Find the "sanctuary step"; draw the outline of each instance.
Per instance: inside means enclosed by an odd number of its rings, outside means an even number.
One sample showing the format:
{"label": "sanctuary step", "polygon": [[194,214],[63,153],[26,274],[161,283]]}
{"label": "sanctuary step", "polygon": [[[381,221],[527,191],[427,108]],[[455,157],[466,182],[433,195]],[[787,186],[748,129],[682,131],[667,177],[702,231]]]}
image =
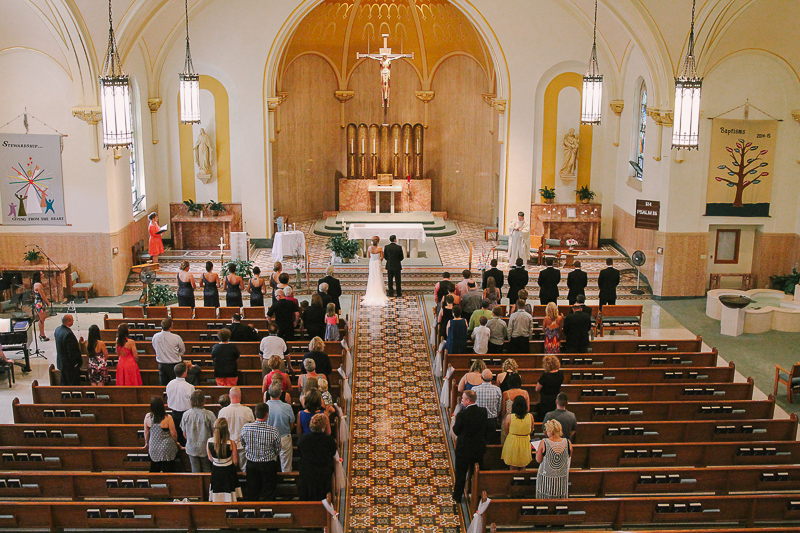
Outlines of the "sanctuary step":
{"label": "sanctuary step", "polygon": [[443,237],[455,235],[458,231],[456,224],[432,213],[428,212],[394,213],[340,212],[336,215],[328,217],[316,223],[313,230],[314,234],[326,237],[341,235],[343,223],[348,227],[355,223],[366,223],[370,224],[379,223],[418,223],[424,225],[426,237]]}

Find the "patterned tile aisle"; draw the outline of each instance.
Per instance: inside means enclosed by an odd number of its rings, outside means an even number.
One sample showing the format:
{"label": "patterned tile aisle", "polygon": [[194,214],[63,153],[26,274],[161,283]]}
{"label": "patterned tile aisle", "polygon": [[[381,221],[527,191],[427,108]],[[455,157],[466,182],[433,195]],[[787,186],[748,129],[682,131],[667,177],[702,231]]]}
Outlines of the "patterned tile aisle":
{"label": "patterned tile aisle", "polygon": [[462,519],[452,505],[452,472],[435,387],[431,375],[419,297],[407,297],[392,299],[386,308],[359,307],[358,312],[350,452],[350,476],[348,484],[348,525],[350,533],[457,533],[462,531]]}

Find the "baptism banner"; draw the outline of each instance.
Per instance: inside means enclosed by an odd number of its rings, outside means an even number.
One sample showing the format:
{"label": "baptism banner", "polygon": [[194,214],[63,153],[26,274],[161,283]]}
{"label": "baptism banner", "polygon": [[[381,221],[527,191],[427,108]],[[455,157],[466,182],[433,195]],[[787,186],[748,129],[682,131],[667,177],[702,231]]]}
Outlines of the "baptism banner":
{"label": "baptism banner", "polygon": [[61,140],[59,135],[0,134],[0,199],[2,203],[2,219],[4,225],[66,225],[61,159]]}
{"label": "baptism banner", "polygon": [[769,216],[774,160],[778,123],[774,120],[743,120],[713,119],[712,124],[711,147],[707,192],[706,216],[726,216],[765,217]]}

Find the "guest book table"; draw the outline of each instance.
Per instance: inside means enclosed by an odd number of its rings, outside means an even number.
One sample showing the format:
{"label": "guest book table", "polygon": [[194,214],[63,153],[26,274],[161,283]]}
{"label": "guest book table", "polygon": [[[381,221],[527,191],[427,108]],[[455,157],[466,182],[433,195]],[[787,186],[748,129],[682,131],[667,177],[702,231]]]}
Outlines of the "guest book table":
{"label": "guest book table", "polygon": [[177,215],[171,218],[172,232],[175,250],[217,250],[221,236],[225,243],[229,247],[230,234],[234,217],[233,215],[206,216],[202,218],[183,215]]}
{"label": "guest book table", "polygon": [[564,242],[571,237],[579,242],[577,248],[588,249],[598,249],[601,219],[601,204],[531,204],[531,234],[536,235],[542,235],[544,239],[560,239]]}

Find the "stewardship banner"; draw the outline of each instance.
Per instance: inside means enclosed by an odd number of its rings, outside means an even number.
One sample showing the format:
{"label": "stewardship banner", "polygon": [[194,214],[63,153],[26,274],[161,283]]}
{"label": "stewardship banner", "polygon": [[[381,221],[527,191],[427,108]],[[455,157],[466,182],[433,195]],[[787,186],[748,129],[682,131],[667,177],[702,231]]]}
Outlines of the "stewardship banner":
{"label": "stewardship banner", "polygon": [[2,219],[4,225],[66,225],[61,157],[61,135],[0,134],[0,199],[2,203]]}

